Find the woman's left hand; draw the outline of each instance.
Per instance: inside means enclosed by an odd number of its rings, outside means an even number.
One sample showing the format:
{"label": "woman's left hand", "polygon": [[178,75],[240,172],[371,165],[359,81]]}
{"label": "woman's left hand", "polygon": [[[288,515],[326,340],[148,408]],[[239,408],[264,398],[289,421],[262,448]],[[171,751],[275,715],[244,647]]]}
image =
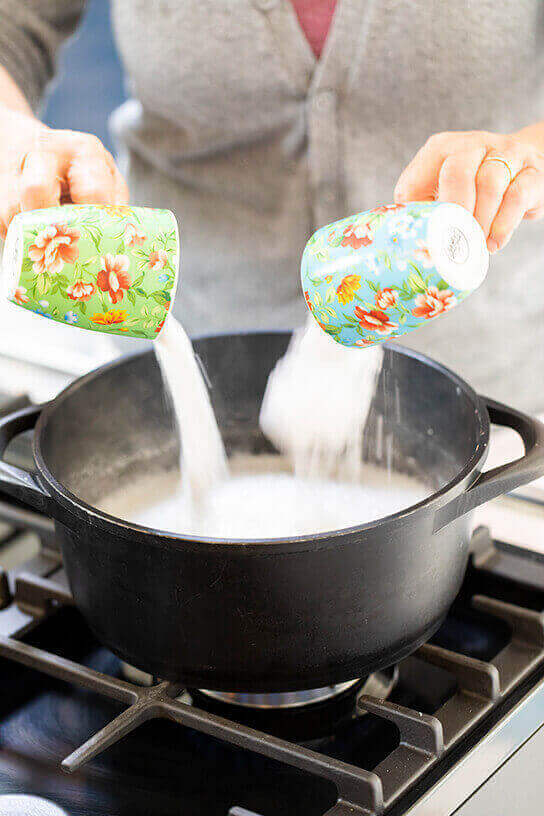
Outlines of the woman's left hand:
{"label": "woman's left hand", "polygon": [[507,136],[480,131],[464,132],[445,132],[433,135],[419,151],[402,173],[395,188],[395,201],[399,203],[410,201],[435,200],[460,204],[473,213],[483,229],[489,251],[494,252],[505,246],[522,219],[536,219],[544,216],[544,154],[517,134]]}

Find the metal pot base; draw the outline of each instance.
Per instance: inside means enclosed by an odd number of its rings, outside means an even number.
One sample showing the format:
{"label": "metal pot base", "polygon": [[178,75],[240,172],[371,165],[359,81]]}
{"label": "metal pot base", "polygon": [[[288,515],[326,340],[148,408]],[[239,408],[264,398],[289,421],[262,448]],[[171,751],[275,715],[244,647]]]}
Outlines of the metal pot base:
{"label": "metal pot base", "polygon": [[298,708],[316,703],[324,702],[332,699],[361,683],[360,678],[342,683],[314,689],[273,693],[250,693],[217,691],[205,689],[199,689],[200,693],[221,703],[226,703],[245,708],[260,709],[283,709]]}
{"label": "metal pot base", "polygon": [[232,693],[212,690],[200,689],[199,693],[219,702],[246,708],[259,709],[290,709],[302,707],[331,700],[351,690],[363,694],[386,699],[396,684],[398,677],[398,669],[395,665],[392,669],[374,672],[365,679],[357,679],[338,684],[326,686],[321,688],[278,693]]}

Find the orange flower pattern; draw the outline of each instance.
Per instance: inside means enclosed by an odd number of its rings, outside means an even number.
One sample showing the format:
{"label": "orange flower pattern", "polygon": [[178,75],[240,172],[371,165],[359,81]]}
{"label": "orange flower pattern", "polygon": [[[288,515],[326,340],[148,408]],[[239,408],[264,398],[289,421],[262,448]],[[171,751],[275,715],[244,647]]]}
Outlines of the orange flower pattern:
{"label": "orange flower pattern", "polygon": [[416,317],[422,317],[427,320],[437,316],[455,306],[457,302],[455,295],[450,289],[440,290],[435,286],[429,286],[424,293],[417,295],[415,299],[416,307],[412,309],[412,314]]}
{"label": "orange flower pattern", "polygon": [[373,242],[367,225],[363,223],[362,224],[350,223],[343,231],[341,246],[345,247],[349,246],[354,249],[358,249],[363,246],[368,246]]}
{"label": "orange flower pattern", "polygon": [[129,289],[131,283],[131,279],[128,273],[130,262],[128,256],[123,254],[117,255],[107,254],[101,260],[101,268],[97,276],[97,284],[100,290],[104,292],[108,292],[112,304],[115,304],[123,299],[125,290]]}
{"label": "orange flower pattern", "polygon": [[96,288],[93,282],[86,282],[83,280],[78,280],[66,288],[66,293],[70,299],[81,302],[89,300],[93,294]]}
{"label": "orange flower pattern", "polygon": [[16,287],[13,296],[16,302],[20,305],[23,305],[29,302],[29,297],[27,294],[27,289],[24,287]]}
{"label": "orange flower pattern", "polygon": [[73,263],[79,256],[78,242],[80,235],[78,230],[62,224],[51,224],[37,234],[34,244],[29,247],[28,254],[33,263],[33,271],[39,274],[45,273],[56,274],[61,272],[65,263]]}
{"label": "orange flower pattern", "polygon": [[168,255],[164,250],[160,249],[154,251],[150,253],[148,264],[151,269],[156,270],[161,270],[167,265],[168,261]]}
{"label": "orange flower pattern", "polygon": [[361,276],[353,274],[344,277],[336,290],[339,302],[344,305],[351,302],[355,296],[355,292],[361,288]]}
{"label": "orange flower pattern", "polygon": [[137,225],[130,221],[125,227],[123,234],[123,241],[126,247],[133,247],[143,244],[147,236],[145,234]]}
{"label": "orange flower pattern", "polygon": [[385,287],[387,288],[377,290],[375,297],[375,301],[376,305],[379,309],[384,310],[395,305],[398,299],[398,295],[397,291],[391,287]]}
{"label": "orange flower pattern", "polygon": [[109,325],[121,323],[125,321],[127,317],[127,313],[125,310],[115,309],[106,311],[105,313],[96,313],[92,315],[91,320],[94,323],[104,325]]}
{"label": "orange flower pattern", "polygon": [[396,323],[392,322],[386,313],[377,309],[368,311],[364,311],[360,307],[356,306],[354,312],[361,326],[371,331],[375,331],[381,334],[389,334],[398,327]]}

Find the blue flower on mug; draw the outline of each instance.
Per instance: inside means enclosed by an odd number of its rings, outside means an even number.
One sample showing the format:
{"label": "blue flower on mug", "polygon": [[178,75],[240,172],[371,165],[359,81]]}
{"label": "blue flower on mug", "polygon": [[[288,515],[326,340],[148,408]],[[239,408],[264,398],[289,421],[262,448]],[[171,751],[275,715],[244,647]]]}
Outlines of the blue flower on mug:
{"label": "blue flower on mug", "polygon": [[47,300],[41,300],[40,299],[39,304],[43,309],[47,309],[47,308],[49,305],[49,301]]}
{"label": "blue flower on mug", "polygon": [[37,314],[47,318],[52,319],[52,315],[51,315],[47,313],[42,309],[37,309],[39,308],[32,310],[33,312]]}
{"label": "blue flower on mug", "polygon": [[394,241],[400,237],[407,238],[416,233],[417,229],[417,223],[415,219],[409,215],[403,214],[392,219],[388,226],[389,233]]}
{"label": "blue flower on mug", "polygon": [[381,271],[380,264],[375,256],[370,256],[364,259],[365,265],[369,272],[379,275]]}
{"label": "blue flower on mug", "polygon": [[162,283],[167,282],[169,277],[168,274],[162,274],[158,276],[158,281]]}
{"label": "blue flower on mug", "polygon": [[64,316],[64,320],[69,324],[74,324],[78,322],[78,315],[73,311],[68,311]]}

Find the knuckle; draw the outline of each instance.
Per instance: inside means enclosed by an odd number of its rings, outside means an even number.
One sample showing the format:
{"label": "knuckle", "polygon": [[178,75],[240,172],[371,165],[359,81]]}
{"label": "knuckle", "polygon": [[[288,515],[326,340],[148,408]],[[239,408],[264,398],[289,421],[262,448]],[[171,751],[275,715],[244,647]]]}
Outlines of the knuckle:
{"label": "knuckle", "polygon": [[5,200],[9,195],[14,188],[15,182],[15,175],[11,172],[0,172],[0,207],[2,206]]}
{"label": "knuckle", "polygon": [[500,150],[514,154],[518,153],[520,148],[519,143],[515,138],[508,136],[504,137],[500,146]]}
{"label": "knuckle", "polygon": [[489,237],[497,242],[500,246],[509,233],[510,229],[509,225],[503,220],[497,220],[493,225],[490,231]]}
{"label": "knuckle", "polygon": [[511,236],[510,232],[504,231],[492,231],[488,238],[495,242],[497,251],[504,248],[508,242]]}
{"label": "knuckle", "polygon": [[24,196],[28,198],[42,198],[50,192],[50,186],[45,179],[35,179],[31,180],[27,180],[23,181],[21,191]]}
{"label": "knuckle", "polygon": [[516,208],[523,208],[527,199],[526,188],[521,184],[516,184],[511,186],[508,192],[508,198],[509,202],[512,206]]}
{"label": "knuckle", "polygon": [[533,167],[527,167],[519,177],[520,181],[525,185],[529,184],[542,183],[544,182],[544,176],[543,172],[539,168]]}
{"label": "knuckle", "polygon": [[129,200],[129,192],[128,187],[125,181],[121,179],[121,183],[118,186],[116,193],[117,199],[117,203],[122,204],[128,204]]}
{"label": "knuckle", "polygon": [[85,134],[83,142],[83,151],[87,153],[93,154],[102,153],[104,150],[102,143],[98,137],[93,134]]}
{"label": "knuckle", "polygon": [[485,143],[486,134],[481,131],[465,131],[457,134],[456,146],[459,150],[463,150],[467,152],[472,152],[478,147],[482,147]]}
{"label": "knuckle", "polygon": [[427,140],[426,146],[433,148],[439,148],[444,146],[449,140],[450,136],[450,132],[440,132],[431,135]]}
{"label": "knuckle", "polygon": [[108,164],[109,165],[114,167],[115,165],[115,160],[113,156],[109,150],[102,145],[102,151],[105,159]]}
{"label": "knuckle", "polygon": [[463,160],[456,156],[450,156],[444,163],[440,172],[440,181],[448,185],[464,184],[473,180],[473,174],[471,170]]}
{"label": "knuckle", "polygon": [[480,172],[477,181],[478,193],[486,197],[494,197],[503,195],[505,186],[504,181],[494,169],[486,169],[485,172]]}
{"label": "knuckle", "polygon": [[4,209],[2,213],[2,220],[7,230],[7,228],[19,210],[19,206],[14,202],[10,202]]}
{"label": "knuckle", "polygon": [[544,216],[544,206],[543,206],[532,209],[525,213],[524,218],[528,220],[534,221],[542,219]]}
{"label": "knuckle", "polygon": [[88,181],[84,186],[84,187],[81,191],[81,195],[90,203],[106,203],[108,197],[105,185],[97,181]]}
{"label": "knuckle", "polygon": [[456,149],[467,152],[468,153],[474,146],[474,139],[467,134],[463,134],[463,135],[459,137],[456,141]]}
{"label": "knuckle", "polygon": [[428,145],[436,148],[443,149],[448,147],[453,148],[457,151],[469,151],[476,146],[485,142],[486,134],[481,131],[444,131],[432,135],[427,141]]}

